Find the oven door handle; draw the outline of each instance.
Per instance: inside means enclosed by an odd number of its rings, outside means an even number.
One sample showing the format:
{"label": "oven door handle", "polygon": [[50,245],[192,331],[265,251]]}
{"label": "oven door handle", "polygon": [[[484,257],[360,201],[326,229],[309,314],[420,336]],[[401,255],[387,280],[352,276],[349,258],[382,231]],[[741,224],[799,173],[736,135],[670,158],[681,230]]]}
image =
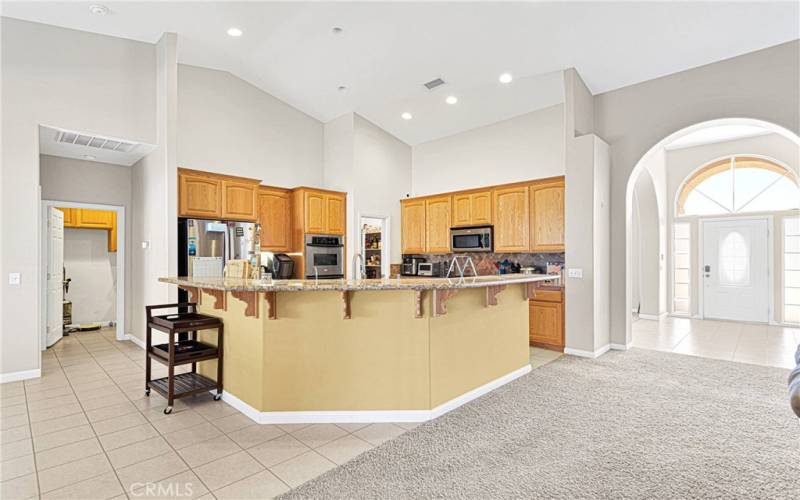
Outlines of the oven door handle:
{"label": "oven door handle", "polygon": [[307,247],[324,248],[341,248],[344,246],[343,244],[333,245],[311,244],[306,244]]}

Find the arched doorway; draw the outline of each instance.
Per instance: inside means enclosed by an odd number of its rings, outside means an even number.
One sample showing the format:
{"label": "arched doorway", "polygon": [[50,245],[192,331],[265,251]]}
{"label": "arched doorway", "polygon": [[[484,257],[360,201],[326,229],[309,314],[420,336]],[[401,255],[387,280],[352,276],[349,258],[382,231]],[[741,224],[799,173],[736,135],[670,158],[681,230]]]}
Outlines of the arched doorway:
{"label": "arched doorway", "polygon": [[[727,127],[749,127],[762,129],[767,133],[772,133],[780,135],[800,147],[800,137],[788,130],[775,124],[760,120],[739,118],[729,118],[702,122],[677,131],[664,138],[652,147],[639,160],[629,176],[626,189],[626,320],[625,324],[626,332],[626,345],[630,345],[632,338],[632,312],[634,308],[634,285],[633,280],[636,275],[633,268],[635,258],[633,254],[634,244],[638,244],[633,235],[634,201],[636,185],[641,175],[646,171],[647,165],[657,161],[657,157],[664,153],[666,147],[682,139],[696,136],[700,133]],[[662,206],[664,210],[672,210],[672,206]],[[666,214],[660,213],[660,218]]]}

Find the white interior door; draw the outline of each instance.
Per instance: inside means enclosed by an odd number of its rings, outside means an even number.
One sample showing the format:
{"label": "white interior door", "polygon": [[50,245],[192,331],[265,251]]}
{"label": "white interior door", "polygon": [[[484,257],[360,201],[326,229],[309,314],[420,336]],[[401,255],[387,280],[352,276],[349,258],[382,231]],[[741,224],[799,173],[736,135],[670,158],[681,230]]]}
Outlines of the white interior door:
{"label": "white interior door", "polygon": [[47,345],[49,347],[62,338],[63,332],[63,281],[64,247],[64,215],[62,211],[54,207],[48,207],[48,233],[47,272]]}
{"label": "white interior door", "polygon": [[703,313],[706,318],[723,319],[753,322],[769,322],[769,289],[768,222],[765,218],[727,221],[703,221],[703,259],[702,263],[703,303]]}

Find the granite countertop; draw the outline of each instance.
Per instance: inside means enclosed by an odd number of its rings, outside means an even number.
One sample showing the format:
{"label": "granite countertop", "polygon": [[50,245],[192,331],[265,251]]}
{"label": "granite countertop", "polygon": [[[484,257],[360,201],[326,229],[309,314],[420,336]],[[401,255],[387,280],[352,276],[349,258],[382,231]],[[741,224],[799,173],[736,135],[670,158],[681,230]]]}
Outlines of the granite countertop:
{"label": "granite countertop", "polygon": [[529,274],[508,274],[459,278],[407,278],[347,280],[343,279],[325,280],[273,280],[271,283],[253,279],[231,278],[216,278],[170,277],[158,278],[160,282],[186,287],[193,287],[216,290],[235,291],[278,291],[282,292],[303,291],[347,291],[370,290],[424,290],[474,288],[503,285],[527,283],[559,279],[561,275]]}

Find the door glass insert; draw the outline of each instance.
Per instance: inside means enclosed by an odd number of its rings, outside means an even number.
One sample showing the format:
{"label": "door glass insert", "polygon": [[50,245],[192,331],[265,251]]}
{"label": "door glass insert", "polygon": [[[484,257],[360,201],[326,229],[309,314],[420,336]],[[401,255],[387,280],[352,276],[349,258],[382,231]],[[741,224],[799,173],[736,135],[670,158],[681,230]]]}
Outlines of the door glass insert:
{"label": "door glass insert", "polygon": [[675,223],[674,228],[673,261],[673,312],[679,314],[689,314],[690,286],[690,278],[691,274],[690,263],[690,227],[688,223]]}
{"label": "door glass insert", "polygon": [[789,323],[800,323],[800,217],[788,217],[784,219],[784,242],[784,310],[783,321]]}
{"label": "door glass insert", "polygon": [[750,282],[750,251],[748,243],[744,236],[739,231],[731,231],[721,240],[719,250],[720,284],[728,286],[748,286]]}

